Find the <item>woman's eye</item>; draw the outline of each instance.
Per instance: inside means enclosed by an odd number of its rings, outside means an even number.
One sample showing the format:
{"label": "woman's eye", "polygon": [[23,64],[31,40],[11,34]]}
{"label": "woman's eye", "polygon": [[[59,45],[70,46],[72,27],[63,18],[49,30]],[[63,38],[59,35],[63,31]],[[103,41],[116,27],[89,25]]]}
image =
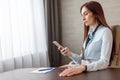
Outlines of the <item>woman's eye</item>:
{"label": "woman's eye", "polygon": [[87,15],[89,13],[84,13],[84,15]]}

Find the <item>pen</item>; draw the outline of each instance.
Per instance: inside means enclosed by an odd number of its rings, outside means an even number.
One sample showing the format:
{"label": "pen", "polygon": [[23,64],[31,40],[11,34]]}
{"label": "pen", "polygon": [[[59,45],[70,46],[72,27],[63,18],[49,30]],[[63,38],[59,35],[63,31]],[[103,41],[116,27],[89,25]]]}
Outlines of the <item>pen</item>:
{"label": "pen", "polygon": [[37,71],[40,71],[51,70],[53,68],[47,68],[45,69],[41,69]]}

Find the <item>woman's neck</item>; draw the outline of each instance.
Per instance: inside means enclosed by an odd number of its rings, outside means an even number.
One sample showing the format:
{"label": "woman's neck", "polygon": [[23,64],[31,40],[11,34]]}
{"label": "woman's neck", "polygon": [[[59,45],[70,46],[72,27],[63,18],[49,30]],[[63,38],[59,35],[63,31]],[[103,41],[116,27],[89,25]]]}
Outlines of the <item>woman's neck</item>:
{"label": "woman's neck", "polygon": [[95,30],[98,25],[98,22],[95,23],[90,26],[93,30]]}

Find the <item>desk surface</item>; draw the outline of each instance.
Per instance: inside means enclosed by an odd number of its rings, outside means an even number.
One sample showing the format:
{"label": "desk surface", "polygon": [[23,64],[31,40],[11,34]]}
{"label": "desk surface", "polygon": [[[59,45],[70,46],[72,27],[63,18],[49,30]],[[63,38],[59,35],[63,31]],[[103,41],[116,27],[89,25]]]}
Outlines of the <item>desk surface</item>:
{"label": "desk surface", "polygon": [[23,69],[19,69],[15,70],[2,73],[0,73],[0,80],[116,80],[120,79],[120,69],[107,69],[99,71],[92,72],[88,72],[73,76],[69,77],[59,77],[58,72],[59,69],[57,68],[54,70],[50,72],[43,74],[33,73],[29,73],[34,70],[36,69],[34,68],[25,68]]}

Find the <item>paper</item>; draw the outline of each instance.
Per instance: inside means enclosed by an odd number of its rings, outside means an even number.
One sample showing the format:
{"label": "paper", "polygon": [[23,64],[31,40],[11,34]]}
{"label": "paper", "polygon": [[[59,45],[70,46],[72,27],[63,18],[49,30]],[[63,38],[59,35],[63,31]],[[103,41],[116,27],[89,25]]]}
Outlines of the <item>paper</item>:
{"label": "paper", "polygon": [[31,73],[46,73],[51,71],[56,68],[48,67],[43,67],[32,71]]}

